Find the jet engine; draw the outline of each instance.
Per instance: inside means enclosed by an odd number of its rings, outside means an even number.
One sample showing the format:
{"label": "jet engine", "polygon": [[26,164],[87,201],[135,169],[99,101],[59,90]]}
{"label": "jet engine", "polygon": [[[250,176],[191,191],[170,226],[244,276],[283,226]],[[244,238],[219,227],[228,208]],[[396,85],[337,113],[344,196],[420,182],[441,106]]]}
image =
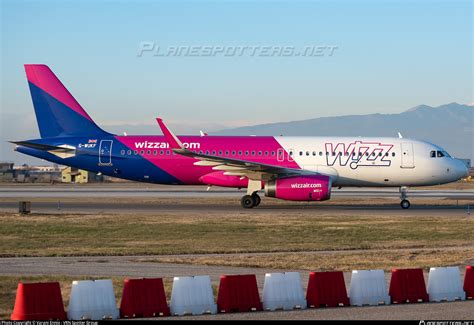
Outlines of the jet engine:
{"label": "jet engine", "polygon": [[307,175],[303,176],[295,176],[280,178],[266,182],[265,187],[265,196],[286,200],[299,201],[322,201],[330,199],[332,183],[331,181],[331,177],[323,175]]}

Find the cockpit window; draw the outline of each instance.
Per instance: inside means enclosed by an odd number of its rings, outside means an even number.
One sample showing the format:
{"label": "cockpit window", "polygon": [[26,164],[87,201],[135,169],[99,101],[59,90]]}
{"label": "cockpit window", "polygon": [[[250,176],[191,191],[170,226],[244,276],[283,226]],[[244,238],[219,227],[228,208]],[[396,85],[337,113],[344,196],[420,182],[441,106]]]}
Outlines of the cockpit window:
{"label": "cockpit window", "polygon": [[434,158],[435,157],[441,158],[444,157],[449,157],[447,158],[452,157],[445,151],[438,151],[432,150],[434,151],[430,151],[430,157]]}

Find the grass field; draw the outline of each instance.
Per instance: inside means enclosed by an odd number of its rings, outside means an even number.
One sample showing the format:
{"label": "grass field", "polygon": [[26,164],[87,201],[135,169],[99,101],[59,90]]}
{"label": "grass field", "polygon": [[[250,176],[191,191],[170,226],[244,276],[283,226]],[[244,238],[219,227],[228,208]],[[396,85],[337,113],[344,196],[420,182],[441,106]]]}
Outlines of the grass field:
{"label": "grass field", "polygon": [[286,212],[276,211],[269,214],[230,212],[223,216],[219,214],[200,212],[195,215],[183,214],[179,212],[163,212],[159,214],[137,215],[76,215],[72,214],[42,215],[33,214],[26,217],[8,213],[0,213],[0,257],[16,256],[127,255],[144,255],[271,252],[288,252],[334,250],[420,248],[459,247],[460,246],[473,247],[474,220],[467,217],[439,217],[419,216],[415,217],[391,215],[375,216],[365,216],[363,211],[356,215],[326,215],[321,210],[303,211],[295,211],[289,216]]}
{"label": "grass field", "polygon": [[[139,213],[125,213],[77,214],[71,213],[18,215],[14,213],[0,212],[0,257],[19,256],[55,256],[146,255],[137,259],[156,262],[255,267],[295,270],[322,270],[383,269],[387,271],[395,267],[421,267],[474,264],[474,219],[462,213],[448,217],[439,212],[435,215],[418,215],[409,211],[388,210],[379,215],[363,210],[344,213],[337,213],[328,209],[295,209],[290,212],[276,208],[272,210],[214,212],[210,210],[200,209],[195,212],[170,211]],[[18,282],[60,281],[64,302],[67,307],[72,280],[91,279],[87,277],[52,276],[0,276],[0,318],[8,318],[11,312]],[[118,301],[122,290],[123,277],[112,277]],[[165,289],[169,297],[171,291],[171,276],[165,280]],[[221,199],[217,204],[236,204],[234,199]],[[430,204],[447,204],[432,200]],[[162,199],[167,205],[173,199]],[[201,254],[196,256],[182,256],[182,254]],[[354,203],[346,199],[347,204]]]}

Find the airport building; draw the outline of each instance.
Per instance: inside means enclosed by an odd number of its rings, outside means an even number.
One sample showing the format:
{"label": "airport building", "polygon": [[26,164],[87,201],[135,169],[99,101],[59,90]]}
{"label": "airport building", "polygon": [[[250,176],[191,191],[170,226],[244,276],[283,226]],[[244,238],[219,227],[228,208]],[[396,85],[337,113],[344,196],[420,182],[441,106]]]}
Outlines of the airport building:
{"label": "airport building", "polygon": [[0,162],[0,182],[13,182],[15,177],[15,173],[13,168],[14,164],[15,163],[9,162]]}
{"label": "airport building", "polygon": [[71,183],[80,184],[85,183],[102,182],[104,181],[104,177],[95,173],[84,170],[79,169],[72,167],[67,167],[61,170],[61,183]]}
{"label": "airport building", "polygon": [[105,177],[96,173],[91,172],[70,167],[64,167],[56,164],[45,166],[31,166],[26,164],[15,166],[13,162],[0,162],[0,183],[8,183],[12,182],[23,183],[78,183],[76,184],[112,181],[112,177]]}

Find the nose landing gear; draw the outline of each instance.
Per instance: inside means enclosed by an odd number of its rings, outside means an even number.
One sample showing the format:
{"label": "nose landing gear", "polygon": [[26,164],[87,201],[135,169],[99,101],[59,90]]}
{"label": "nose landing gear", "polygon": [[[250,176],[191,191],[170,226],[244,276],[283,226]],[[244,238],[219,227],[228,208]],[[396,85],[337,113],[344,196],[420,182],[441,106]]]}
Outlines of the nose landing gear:
{"label": "nose landing gear", "polygon": [[400,205],[402,209],[408,209],[410,206],[411,205],[409,200],[407,198],[408,189],[406,186],[402,186],[401,188],[400,186],[400,195],[401,201]]}
{"label": "nose landing gear", "polygon": [[408,209],[410,206],[410,202],[408,200],[404,199],[405,200],[402,200],[400,204],[403,209]]}

